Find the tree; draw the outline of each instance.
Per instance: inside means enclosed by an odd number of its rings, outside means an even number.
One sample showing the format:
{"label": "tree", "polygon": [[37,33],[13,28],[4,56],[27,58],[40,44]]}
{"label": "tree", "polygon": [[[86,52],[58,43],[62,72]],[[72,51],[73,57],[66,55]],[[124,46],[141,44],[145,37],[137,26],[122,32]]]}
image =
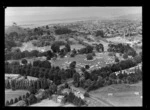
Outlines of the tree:
{"label": "tree", "polygon": [[91,67],[89,65],[85,65],[85,68],[88,69]]}
{"label": "tree", "polygon": [[89,45],[86,47],[86,53],[92,53],[93,51],[93,47]]}
{"label": "tree", "polygon": [[74,61],[70,63],[69,67],[72,69],[74,69],[76,66],[76,61]]}
{"label": "tree", "polygon": [[17,97],[16,99],[15,97],[15,102],[13,103],[17,103],[18,101]]}
{"label": "tree", "polygon": [[29,103],[32,104],[37,102],[37,99],[34,94],[31,94],[28,99],[29,99]]}
{"label": "tree", "polygon": [[25,59],[24,59],[20,62],[22,62],[22,64],[26,65],[27,64],[27,60]]}
{"label": "tree", "polygon": [[72,53],[71,52],[70,57],[75,57],[75,55],[76,54]]}
{"label": "tree", "polygon": [[46,29],[49,29],[49,27],[50,26],[46,25]]}
{"label": "tree", "polygon": [[7,106],[10,105],[9,101],[7,100],[5,105]]}
{"label": "tree", "polygon": [[115,73],[111,73],[109,76],[110,78],[114,79],[118,78],[117,77]]}
{"label": "tree", "polygon": [[115,60],[115,62],[119,62],[119,58],[116,57]]}
{"label": "tree", "polygon": [[59,46],[58,42],[54,42],[51,47],[52,51],[55,53],[61,52],[60,51],[60,44]]}
{"label": "tree", "polygon": [[67,50],[67,52],[70,52],[71,50],[71,48],[69,44],[66,44],[65,46]]}
{"label": "tree", "polygon": [[27,98],[25,97],[27,96],[23,95],[23,99]]}
{"label": "tree", "polygon": [[100,36],[100,37],[104,38],[104,34],[103,30],[100,30],[96,31],[96,37]]}
{"label": "tree", "polygon": [[49,61],[53,56],[54,56],[51,50],[48,50],[47,53],[47,57]]}
{"label": "tree", "polygon": [[10,101],[10,105],[12,105],[14,103],[12,98]]}
{"label": "tree", "polygon": [[22,98],[20,95],[18,100],[20,100],[18,101],[22,100]]}
{"label": "tree", "polygon": [[27,91],[26,96],[27,99],[30,95]]}
{"label": "tree", "polygon": [[86,58],[88,59],[86,60],[92,60],[93,58],[92,54],[88,54]]}
{"label": "tree", "polygon": [[125,53],[123,56],[124,59],[127,59],[128,57],[129,56]]}
{"label": "tree", "polygon": [[78,73],[74,73],[73,78],[73,80],[75,84],[75,86],[78,85],[80,76],[79,75]]}
{"label": "tree", "polygon": [[41,62],[40,60],[35,60],[37,61],[33,61],[33,66],[38,67],[40,66]]}
{"label": "tree", "polygon": [[85,72],[86,71],[85,67],[82,67],[80,68],[82,72]]}

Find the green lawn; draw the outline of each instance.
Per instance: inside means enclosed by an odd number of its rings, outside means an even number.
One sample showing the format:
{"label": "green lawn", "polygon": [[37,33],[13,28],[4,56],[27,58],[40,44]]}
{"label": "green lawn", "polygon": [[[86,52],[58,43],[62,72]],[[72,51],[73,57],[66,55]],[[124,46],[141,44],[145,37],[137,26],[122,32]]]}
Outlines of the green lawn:
{"label": "green lawn", "polygon": [[91,69],[95,69],[101,67],[106,66],[106,62],[110,60],[114,61],[113,60],[115,59],[109,57],[111,56],[108,56],[108,53],[96,53],[96,55],[93,60],[86,60],[86,55],[76,55],[76,56],[72,58],[69,56],[62,58],[60,58],[54,61],[51,61],[52,65],[61,67],[62,68],[66,67],[64,66],[69,66],[69,62],[76,61],[77,65],[76,64],[77,69],[78,69],[83,66],[86,65],[90,65]]}
{"label": "green lawn", "polygon": [[5,89],[5,103],[8,99],[9,102],[12,98],[14,101],[15,98],[19,98],[19,96],[27,95],[25,94],[30,91],[25,90],[17,90],[13,91],[10,89]]}
{"label": "green lawn", "polygon": [[[141,99],[142,93],[142,82],[140,82],[136,84],[116,84],[101,88],[94,91],[89,92],[94,96],[99,99],[103,99],[115,106],[142,106],[142,97]],[[140,94],[136,94],[137,91]],[[110,94],[112,93],[112,95],[108,95]]]}

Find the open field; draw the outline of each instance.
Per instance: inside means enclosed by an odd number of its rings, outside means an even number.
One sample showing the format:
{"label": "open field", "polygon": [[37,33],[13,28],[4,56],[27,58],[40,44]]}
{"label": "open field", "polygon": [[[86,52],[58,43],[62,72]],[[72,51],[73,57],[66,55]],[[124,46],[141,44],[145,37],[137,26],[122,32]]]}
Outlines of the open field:
{"label": "open field", "polygon": [[19,98],[19,96],[27,95],[25,94],[29,91],[25,90],[17,90],[13,91],[10,89],[5,89],[5,103],[8,99],[9,102],[12,98],[14,101],[15,98]]}
{"label": "open field", "polygon": [[75,61],[76,61],[77,65],[76,63],[77,70],[78,69],[83,66],[85,65],[89,65],[91,68],[89,69],[95,69],[101,67],[106,66],[106,62],[112,61],[113,63],[114,59],[112,57],[108,56],[108,53],[96,53],[96,56],[92,59],[94,60],[86,60],[86,55],[76,55],[76,56],[72,58],[68,56],[63,58],[57,59],[55,61],[51,61],[52,65],[61,67],[62,68],[67,67],[65,66],[69,66],[70,62]]}
{"label": "open field", "polygon": [[41,47],[37,47],[32,44],[32,41],[29,42],[25,43],[24,42],[22,47],[19,47],[21,51],[26,51],[24,50],[30,51],[35,50],[42,51],[46,51],[52,48],[49,46]]}
{"label": "open field", "polygon": [[[18,77],[20,75],[18,74],[5,74],[5,79],[9,78],[8,77],[12,79],[16,79],[17,78],[17,80],[20,80],[25,78],[22,76]],[[37,80],[38,78],[30,76],[27,76],[27,79],[30,80]]]}
{"label": "open field", "polygon": [[91,94],[96,98],[101,100],[102,99],[106,100],[106,101],[114,106],[142,106],[142,82],[140,82],[136,84],[121,84],[113,85],[106,87],[104,87],[94,91],[91,91],[90,94]]}

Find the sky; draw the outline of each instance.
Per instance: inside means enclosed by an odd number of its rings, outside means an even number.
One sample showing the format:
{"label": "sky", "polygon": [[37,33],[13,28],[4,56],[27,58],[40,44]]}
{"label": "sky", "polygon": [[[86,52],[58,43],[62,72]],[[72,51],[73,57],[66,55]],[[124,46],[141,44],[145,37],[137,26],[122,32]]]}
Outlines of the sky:
{"label": "sky", "polygon": [[7,7],[5,10],[5,23],[6,25],[10,25],[14,22],[21,24],[21,23],[25,22],[25,23],[33,21],[51,20],[62,19],[76,18],[87,17],[111,17],[124,15],[131,14],[142,13],[142,7]]}

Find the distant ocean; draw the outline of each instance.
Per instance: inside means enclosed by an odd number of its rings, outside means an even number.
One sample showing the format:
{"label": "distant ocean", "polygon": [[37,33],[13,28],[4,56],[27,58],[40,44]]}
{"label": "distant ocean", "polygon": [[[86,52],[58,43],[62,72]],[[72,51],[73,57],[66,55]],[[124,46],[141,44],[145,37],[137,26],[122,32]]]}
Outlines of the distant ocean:
{"label": "distant ocean", "polygon": [[[16,22],[18,26],[20,26],[26,28],[33,28],[41,26],[50,25],[62,23],[67,23],[79,21],[86,20],[84,19],[66,19],[60,20],[56,19],[58,20],[45,20],[39,21],[41,20],[37,21],[39,20],[34,21],[30,21],[18,22],[19,23]],[[12,25],[13,24],[9,25],[6,24],[5,26],[6,28]]]}

